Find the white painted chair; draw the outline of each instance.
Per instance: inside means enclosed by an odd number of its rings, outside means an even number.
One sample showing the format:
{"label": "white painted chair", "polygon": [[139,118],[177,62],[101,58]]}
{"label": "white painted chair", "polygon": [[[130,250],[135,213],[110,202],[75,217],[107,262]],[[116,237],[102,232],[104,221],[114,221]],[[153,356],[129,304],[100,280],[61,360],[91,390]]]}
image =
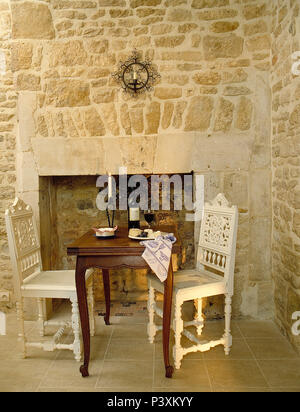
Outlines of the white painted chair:
{"label": "white painted chair", "polygon": [[[223,194],[218,194],[212,202],[205,203],[199,238],[196,269],[190,270],[184,270],[174,273],[174,290],[173,294],[174,310],[173,328],[175,335],[175,344],[173,348],[173,355],[176,369],[180,369],[182,357],[190,352],[205,351],[220,344],[225,346],[225,355],[229,354],[232,343],[232,337],[230,332],[231,310],[231,301],[234,289],[234,272],[238,214],[238,210],[236,206],[229,207],[228,202]],[[204,324],[204,318],[202,314],[202,298],[225,294],[225,333],[220,339],[212,341],[202,341],[185,327],[194,326],[198,335],[201,335]],[[149,273],[148,278],[149,295],[148,304],[149,321],[148,326],[148,335],[150,343],[153,343],[157,331],[162,327],[155,325],[154,320],[155,313],[162,318],[162,311],[157,306],[155,300],[155,291],[163,293],[164,286],[155,275]],[[187,323],[182,320],[181,309],[184,301],[194,300],[198,307],[195,319]],[[181,342],[182,334],[195,344],[187,348],[182,347]]]}
{"label": "white painted chair", "polygon": [[0,311],[0,335],[6,335],[6,314],[4,312]]}
{"label": "white painted chair", "polygon": [[[43,271],[40,252],[40,247],[36,224],[31,207],[27,205],[20,199],[16,198],[13,204],[6,210],[5,215],[7,233],[14,278],[14,287],[16,299],[17,313],[19,324],[19,338],[22,343],[22,352],[25,359],[28,346],[42,349],[46,351],[53,351],[56,349],[67,349],[73,351],[76,361],[80,361],[81,355],[80,324],[77,297],[75,283],[75,270],[65,270]],[[38,322],[41,336],[45,335],[45,327],[51,325],[60,327],[51,341],[35,342],[28,342],[25,336],[23,302],[24,298],[36,298],[38,303]],[[72,316],[70,320],[64,321],[45,320],[45,298],[56,298],[69,299],[72,304]],[[94,335],[94,319],[92,275],[92,271],[87,271],[86,274],[91,331],[91,335]],[[74,335],[74,340],[72,344],[68,344],[58,343],[66,327],[72,327]]]}

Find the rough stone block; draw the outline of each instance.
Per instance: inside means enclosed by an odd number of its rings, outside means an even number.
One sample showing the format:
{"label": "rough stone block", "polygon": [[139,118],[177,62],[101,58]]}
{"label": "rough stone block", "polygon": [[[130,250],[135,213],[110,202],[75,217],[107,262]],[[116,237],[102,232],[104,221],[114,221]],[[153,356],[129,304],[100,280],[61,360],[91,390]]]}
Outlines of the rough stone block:
{"label": "rough stone block", "polygon": [[12,16],[12,39],[51,39],[55,37],[55,33],[53,25],[51,12],[46,4],[25,1],[21,3],[17,2],[12,2],[11,6]]}
{"label": "rough stone block", "polygon": [[197,131],[195,130],[201,131],[206,130],[210,126],[210,122],[212,114],[213,106],[213,99],[208,96],[197,96],[192,98],[188,107],[185,124],[185,131]]}
{"label": "rough stone block", "polygon": [[215,33],[225,33],[235,31],[239,26],[239,22],[235,21],[234,22],[226,21],[221,21],[213,23],[212,23],[209,30]]}
{"label": "rough stone block", "polygon": [[225,132],[230,130],[233,119],[234,105],[233,103],[229,101],[222,98],[220,98],[219,104],[217,109],[215,123],[214,127],[214,131],[221,131]]}
{"label": "rough stone block", "polygon": [[105,135],[105,128],[102,120],[97,110],[93,107],[92,107],[88,109],[87,109],[84,114],[85,124],[86,129],[88,132],[90,136],[101,136]]}
{"label": "rough stone block", "polygon": [[31,43],[25,42],[18,42],[16,43],[12,43],[11,67],[13,72],[24,69],[30,69],[32,64],[33,51],[33,47]]}
{"label": "rough stone block", "polygon": [[220,58],[236,58],[242,55],[244,40],[240,37],[233,34],[229,35],[220,37],[210,36],[205,36],[203,42],[204,56],[206,60],[212,60]]}
{"label": "rough stone block", "polygon": [[253,109],[253,104],[251,100],[243,96],[244,97],[241,97],[237,107],[237,116],[235,124],[235,127],[242,131],[249,130],[251,126],[252,117]]}
{"label": "rough stone block", "polygon": [[64,66],[69,66],[73,67],[75,65],[81,65],[86,64],[87,60],[87,54],[83,46],[83,42],[79,40],[72,40],[65,42],[54,42],[50,47],[50,67],[56,67],[61,65]]}
{"label": "rough stone block", "polygon": [[256,170],[251,172],[250,179],[250,211],[252,216],[261,217],[265,216],[265,217],[269,216],[269,213],[271,205],[271,175],[270,170],[266,169],[267,170]]}
{"label": "rough stone block", "polygon": [[47,83],[46,90],[46,105],[53,105],[57,107],[67,107],[86,106],[90,104],[90,89],[89,84],[81,80],[73,79],[52,79]]}
{"label": "rough stone block", "polygon": [[16,86],[17,90],[21,90],[38,91],[41,89],[40,80],[41,82],[40,76],[35,75],[33,74],[25,73],[21,73],[17,75]]}
{"label": "rough stone block", "polygon": [[151,103],[146,111],[146,123],[147,125],[145,133],[148,134],[157,134],[160,123],[160,119],[161,115],[160,110],[160,103],[156,102],[151,102]]}
{"label": "rough stone block", "polygon": [[193,75],[193,79],[195,82],[195,83],[203,85],[215,85],[219,84],[221,80],[221,76],[219,72],[213,71],[204,71],[196,73]]}

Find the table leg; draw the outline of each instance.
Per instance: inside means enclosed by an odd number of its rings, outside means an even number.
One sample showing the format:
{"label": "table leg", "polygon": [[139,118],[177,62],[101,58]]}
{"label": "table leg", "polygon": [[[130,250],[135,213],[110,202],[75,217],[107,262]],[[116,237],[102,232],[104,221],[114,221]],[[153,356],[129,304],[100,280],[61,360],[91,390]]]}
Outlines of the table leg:
{"label": "table leg", "polygon": [[163,315],[163,348],[165,368],[166,372],[165,376],[168,378],[171,378],[173,373],[173,368],[170,364],[169,355],[169,341],[170,333],[171,313],[172,305],[173,283],[173,275],[172,260],[170,263],[168,272],[168,276],[164,284],[164,292]]}
{"label": "table leg", "polygon": [[83,377],[89,376],[88,369],[89,362],[90,356],[90,335],[89,316],[88,309],[86,288],[85,277],[86,266],[85,265],[85,261],[83,257],[78,256],[77,258],[75,278],[76,282],[76,286],[78,303],[81,325],[83,343],[84,355],[84,364],[80,367],[80,371]]}
{"label": "table leg", "polygon": [[106,313],[104,318],[105,322],[106,325],[110,325],[110,287],[109,270],[105,269],[102,269],[103,280],[104,288],[105,299],[106,307]]}

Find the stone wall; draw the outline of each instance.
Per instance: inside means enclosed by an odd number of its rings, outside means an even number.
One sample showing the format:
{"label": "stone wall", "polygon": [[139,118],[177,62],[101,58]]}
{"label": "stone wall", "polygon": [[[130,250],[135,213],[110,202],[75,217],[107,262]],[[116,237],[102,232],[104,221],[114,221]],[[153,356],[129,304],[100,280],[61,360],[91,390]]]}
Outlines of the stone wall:
{"label": "stone wall", "polygon": [[273,101],[272,108],[272,150],[273,184],[272,196],[273,200],[273,243],[272,247],[273,263],[273,274],[275,286],[275,317],[277,322],[296,347],[300,350],[300,337],[293,336],[291,329],[295,320],[292,320],[292,314],[300,309],[300,173],[300,76],[292,74],[292,66],[295,61],[292,58],[292,54],[300,50],[300,30],[299,1],[274,1],[272,15],[272,58],[273,62],[271,80]]}
{"label": "stone wall", "polygon": [[[43,2],[12,2],[13,27],[13,69],[15,73],[17,91],[36,91],[39,99],[39,107],[36,113],[37,137],[70,137],[151,135],[164,132],[193,131],[212,133],[245,132],[251,130],[253,115],[253,94],[257,76],[268,71],[270,43],[267,2],[259,7],[255,4],[242,5],[230,0],[214,1],[122,0],[114,1],[50,1],[48,6]],[[136,100],[122,94],[111,76],[119,61],[129,56],[133,48],[137,48],[145,58],[151,58],[161,74],[161,81],[155,88],[154,93],[141,96]],[[23,22],[37,15],[43,24],[29,26]]]}
{"label": "stone wall", "polygon": [[[10,41],[11,29],[11,15],[8,2],[2,1],[0,4],[0,274],[0,290],[4,289],[8,290],[12,290],[12,275],[6,238],[6,234],[4,214],[6,208],[14,198],[15,194],[16,171],[15,164],[15,154],[16,142],[15,138],[16,130],[16,117],[17,95],[13,83],[13,77],[10,65],[11,57],[11,45]],[[5,309],[6,304],[0,302],[0,308]]]}
{"label": "stone wall", "polygon": [[[14,86],[19,98],[20,110],[26,111],[19,117],[18,140],[26,143],[21,152],[17,165],[23,178],[18,181],[18,193],[26,195],[28,201],[38,206],[38,175],[71,175],[104,173],[108,166],[113,173],[116,164],[122,163],[130,168],[129,173],[194,172],[205,175],[206,199],[213,198],[220,190],[239,207],[240,213],[236,270],[236,291],[234,301],[234,316],[263,318],[272,316],[271,249],[271,218],[270,125],[271,99],[269,79],[271,38],[270,34],[271,12],[270,2],[245,0],[50,0],[46,1],[11,1],[12,31],[12,65]],[[154,91],[136,99],[124,95],[112,79],[111,73],[117,69],[118,62],[131,54],[133,47],[137,49],[156,66],[161,78]]]}

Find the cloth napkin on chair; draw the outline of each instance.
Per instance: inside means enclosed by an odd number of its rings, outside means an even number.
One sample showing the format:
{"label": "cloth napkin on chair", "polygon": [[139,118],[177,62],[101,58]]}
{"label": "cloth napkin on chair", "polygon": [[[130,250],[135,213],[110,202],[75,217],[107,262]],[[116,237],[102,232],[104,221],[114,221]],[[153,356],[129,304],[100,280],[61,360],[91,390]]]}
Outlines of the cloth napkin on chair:
{"label": "cloth napkin on chair", "polygon": [[176,239],[172,233],[164,236],[160,236],[153,240],[143,241],[139,243],[144,246],[145,246],[145,250],[142,256],[147,263],[155,274],[157,275],[161,282],[164,282],[167,278],[170,261],[172,253],[172,244],[176,242]]}

